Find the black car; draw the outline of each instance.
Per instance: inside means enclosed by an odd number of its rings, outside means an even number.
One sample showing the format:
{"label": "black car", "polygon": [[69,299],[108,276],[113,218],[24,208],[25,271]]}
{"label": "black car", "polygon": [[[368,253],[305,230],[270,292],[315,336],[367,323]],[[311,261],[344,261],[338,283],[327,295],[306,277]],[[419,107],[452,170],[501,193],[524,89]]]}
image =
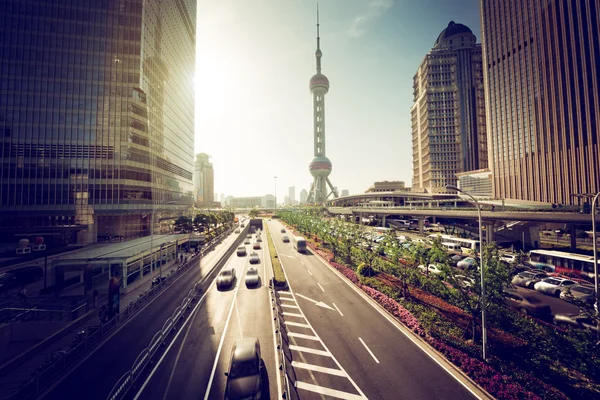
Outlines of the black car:
{"label": "black car", "polygon": [[237,341],[234,345],[232,350],[229,370],[225,374],[227,378],[225,395],[225,399],[254,399],[261,398],[262,390],[262,376],[264,365],[261,358],[260,344],[257,338],[248,337]]}

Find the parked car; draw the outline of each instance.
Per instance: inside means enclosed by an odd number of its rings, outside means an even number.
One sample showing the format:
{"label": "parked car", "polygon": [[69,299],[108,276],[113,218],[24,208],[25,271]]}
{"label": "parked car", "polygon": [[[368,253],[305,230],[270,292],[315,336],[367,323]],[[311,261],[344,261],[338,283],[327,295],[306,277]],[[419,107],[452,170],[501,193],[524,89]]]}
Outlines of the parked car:
{"label": "parked car", "polygon": [[594,304],[595,300],[595,288],[591,285],[586,285],[578,284],[572,286],[566,290],[561,292],[559,296],[562,299],[566,301],[572,301],[574,300],[586,302],[590,304]]}
{"label": "parked car", "polygon": [[227,269],[223,269],[217,277],[217,289],[219,290],[226,287],[230,287],[234,284],[235,278],[235,271],[232,267]]}
{"label": "parked car", "polygon": [[260,259],[257,253],[256,252],[252,252],[249,257],[249,260],[250,264],[256,264],[260,263]]}
{"label": "parked car", "polygon": [[551,316],[551,310],[549,305],[544,303],[537,297],[527,294],[519,293],[515,291],[506,290],[504,293],[504,302],[509,306],[516,309],[524,314],[534,316],[543,319],[549,319]]}
{"label": "parked car", "polygon": [[559,326],[563,327],[582,328],[582,329],[597,330],[598,326],[596,319],[593,318],[584,314],[576,314],[569,313],[565,314],[556,314],[554,317],[554,323]]}
{"label": "parked car", "polygon": [[261,246],[259,242],[257,242],[253,245],[253,249],[256,250],[261,249]]}
{"label": "parked car", "polygon": [[237,256],[246,256],[247,252],[246,251],[246,247],[244,246],[239,246],[237,249]]}
{"label": "parked car", "polygon": [[450,257],[449,261],[451,265],[456,266],[458,262],[459,262],[466,258],[467,256],[460,254],[455,254]]}
{"label": "parked car", "polygon": [[429,273],[432,273],[437,275],[442,273],[443,272],[440,267],[434,264],[429,264],[427,268],[423,265],[419,265],[418,268],[423,272],[429,271]]}
{"label": "parked car", "polygon": [[457,267],[463,269],[469,269],[473,267],[477,262],[474,258],[470,257],[467,257],[457,263]]}
{"label": "parked car", "polygon": [[469,288],[473,287],[476,283],[474,279],[468,277],[463,275],[455,275],[455,278],[458,285],[465,288]]}
{"label": "parked car", "polygon": [[286,235],[285,234],[282,238],[282,242],[285,243],[289,243],[290,241],[289,237]]}
{"label": "parked car", "polygon": [[257,268],[253,267],[250,267],[246,273],[245,278],[245,282],[246,286],[254,286],[258,284],[259,282],[259,276]]}
{"label": "parked car", "polygon": [[535,284],[534,287],[535,290],[545,294],[552,295],[559,297],[561,292],[576,284],[576,282],[566,278],[554,277],[548,277]]}
{"label": "parked car", "polygon": [[225,399],[256,399],[261,398],[262,386],[262,374],[264,366],[261,357],[260,345],[257,338],[248,337],[239,340],[235,343],[232,349],[229,368],[225,375],[227,379],[225,391]]}
{"label": "parked car", "polygon": [[544,272],[525,271],[519,273],[513,277],[511,283],[515,285],[527,288],[532,289],[536,283],[549,276]]}
{"label": "parked car", "polygon": [[505,253],[501,253],[499,257],[499,259],[508,263],[511,264],[515,262],[517,258],[515,254]]}

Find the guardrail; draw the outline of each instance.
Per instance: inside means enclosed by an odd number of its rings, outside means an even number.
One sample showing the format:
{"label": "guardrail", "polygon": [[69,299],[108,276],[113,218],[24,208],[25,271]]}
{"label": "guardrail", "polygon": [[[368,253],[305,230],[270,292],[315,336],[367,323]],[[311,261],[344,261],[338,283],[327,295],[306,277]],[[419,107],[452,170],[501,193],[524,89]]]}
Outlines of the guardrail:
{"label": "guardrail", "polygon": [[[119,400],[124,398],[127,393],[133,386],[136,381],[149,364],[158,351],[161,344],[165,343],[169,335],[175,328],[177,321],[184,318],[184,310],[189,309],[191,304],[202,291],[202,287],[205,282],[210,280],[211,275],[229,258],[231,251],[227,251],[217,262],[213,270],[201,281],[196,283],[173,313],[173,315],[166,320],[161,329],[154,336],[151,340],[149,345],[140,353],[130,369],[121,377],[113,387],[106,400]],[[247,227],[229,249],[234,250],[240,242],[244,240],[248,228]]]}
{"label": "guardrail", "polygon": [[283,317],[283,311],[277,289],[273,286],[271,287],[272,295],[273,309],[275,312],[275,322],[276,344],[279,355],[280,364],[278,368],[282,376],[283,387],[282,390],[282,398],[287,399],[300,399],[300,398],[295,385],[296,377],[294,369],[292,366],[292,354],[289,348],[289,340]]}
{"label": "guardrail", "polygon": [[[50,384],[56,382],[57,377],[76,364],[100,344],[107,337],[132,317],[166,288],[179,276],[188,271],[192,265],[196,265],[201,260],[202,256],[213,249],[221,240],[232,232],[234,228],[231,228],[206,244],[201,251],[193,255],[191,259],[180,268],[176,269],[157,285],[141,294],[136,300],[131,303],[122,311],[105,323],[100,323],[93,329],[89,329],[84,333],[79,332],[70,348],[60,350],[49,355],[43,364],[38,367],[31,378],[19,388],[7,396],[3,400],[29,399],[35,397]],[[150,350],[157,351],[159,341],[156,334],[149,346],[138,357],[137,363],[129,372],[129,379],[124,375],[112,391],[120,386],[125,386],[127,380],[135,379],[137,375],[130,373],[134,371],[139,374],[141,363],[151,358]],[[176,319],[181,317],[184,309],[191,301],[190,297],[197,287],[197,283],[174,313],[169,326],[166,322],[161,332],[172,329]],[[147,356],[143,357],[145,351]]]}

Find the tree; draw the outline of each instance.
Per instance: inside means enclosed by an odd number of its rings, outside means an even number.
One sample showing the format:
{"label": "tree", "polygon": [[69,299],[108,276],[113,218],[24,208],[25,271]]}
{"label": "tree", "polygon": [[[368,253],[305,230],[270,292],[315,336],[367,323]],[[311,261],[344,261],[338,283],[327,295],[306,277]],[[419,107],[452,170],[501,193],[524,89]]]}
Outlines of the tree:
{"label": "tree", "polygon": [[248,214],[250,218],[256,218],[259,214],[259,213],[258,209],[254,208],[248,213]]}
{"label": "tree", "polygon": [[393,265],[395,274],[401,281],[401,292],[403,297],[409,297],[410,293],[408,285],[408,280],[412,271],[404,260],[401,260],[401,256],[405,253],[404,243],[397,237],[395,231],[388,231],[385,236],[384,243],[386,253],[390,259],[390,261]]}
{"label": "tree", "polygon": [[[441,238],[437,237],[433,241],[432,245],[427,254],[427,259],[428,263],[432,263],[438,265],[444,265],[448,263],[449,256],[446,249],[442,246]],[[429,270],[427,267],[426,272],[428,276]]]}
{"label": "tree", "polygon": [[176,219],[176,220],[174,224],[174,229],[183,233],[188,233],[192,231],[193,227],[191,218],[185,216],[181,216]]}
{"label": "tree", "polygon": [[210,227],[209,225],[210,221],[208,215],[207,215],[203,213],[198,213],[194,218],[193,222],[194,226],[194,228],[199,232],[203,232],[206,228],[206,230],[210,231]]}

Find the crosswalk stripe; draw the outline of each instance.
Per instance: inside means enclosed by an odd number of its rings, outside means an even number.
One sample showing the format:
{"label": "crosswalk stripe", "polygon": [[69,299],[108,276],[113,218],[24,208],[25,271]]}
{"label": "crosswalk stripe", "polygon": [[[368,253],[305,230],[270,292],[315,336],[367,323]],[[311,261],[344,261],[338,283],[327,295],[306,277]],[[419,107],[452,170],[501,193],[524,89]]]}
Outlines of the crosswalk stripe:
{"label": "crosswalk stripe", "polygon": [[312,328],[307,324],[299,323],[288,321],[284,321],[285,325],[301,327],[306,328]]}
{"label": "crosswalk stripe", "polygon": [[298,309],[299,307],[294,305],[282,304],[281,307],[291,308]]}
{"label": "crosswalk stripe", "polygon": [[287,316],[303,318],[305,317],[301,314],[293,313],[283,312],[284,317],[285,316]]}
{"label": "crosswalk stripe", "polygon": [[303,346],[289,345],[289,349],[292,350],[308,353],[325,356],[331,356],[331,354],[327,351],[323,350],[319,350],[306,347]]}
{"label": "crosswalk stripe", "polygon": [[290,333],[289,331],[288,336],[293,337],[295,337],[303,339],[318,341],[320,341],[320,339],[319,338],[315,336],[297,333],[291,332]]}
{"label": "crosswalk stripe", "polygon": [[305,390],[341,399],[354,400],[363,399],[363,397],[359,395],[328,388],[299,381],[296,381],[295,384],[296,388]]}
{"label": "crosswalk stripe", "polygon": [[292,366],[295,368],[300,368],[329,374],[339,376],[346,377],[346,373],[342,370],[324,367],[316,365],[294,361],[292,361]]}

